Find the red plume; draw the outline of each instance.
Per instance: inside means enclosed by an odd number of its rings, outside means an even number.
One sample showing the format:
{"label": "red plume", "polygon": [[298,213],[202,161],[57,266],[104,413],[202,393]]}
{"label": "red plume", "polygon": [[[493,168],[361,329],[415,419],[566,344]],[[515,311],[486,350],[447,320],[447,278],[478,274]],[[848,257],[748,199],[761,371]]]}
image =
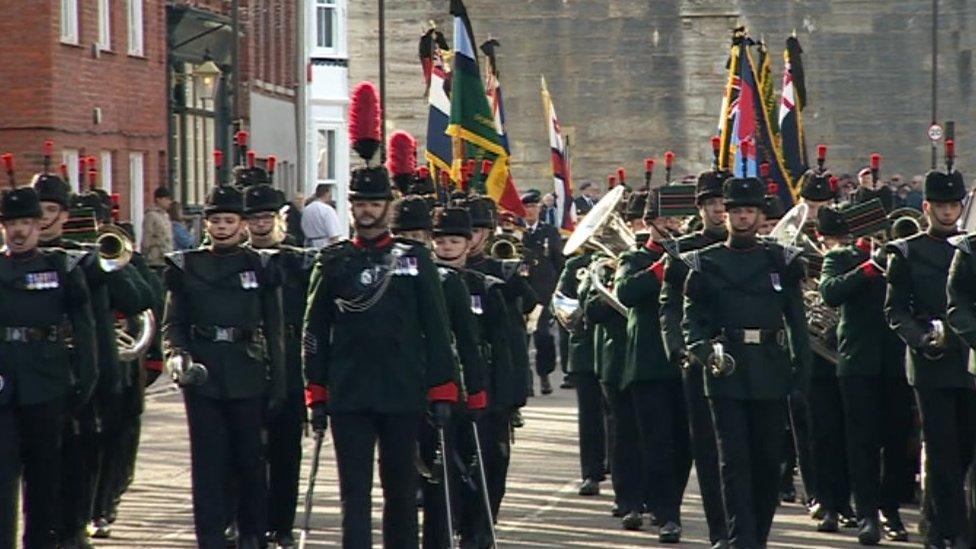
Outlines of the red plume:
{"label": "red plume", "polygon": [[270,176],[274,174],[277,162],[277,157],[274,155],[268,155],[266,162],[267,167],[267,171]]}
{"label": "red plume", "polygon": [[743,159],[747,159],[751,150],[751,142],[747,141],[742,141],[740,144],[740,149],[741,155]]}
{"label": "red plume", "polygon": [[97,171],[93,169],[89,169],[88,172],[89,189],[94,189],[98,187],[96,187],[97,179]]}
{"label": "red plume", "polygon": [[481,176],[487,176],[490,172],[492,166],[492,162],[486,159],[482,161],[481,168]]}
{"label": "red plume", "polygon": [[243,130],[241,130],[236,133],[235,138],[235,142],[238,147],[246,147],[248,143],[249,133]]}
{"label": "red plume", "polygon": [[821,162],[825,161],[826,156],[827,152],[827,146],[824,144],[819,144],[817,147],[817,159]]}
{"label": "red plume", "polygon": [[954,158],[954,140],[948,139],[945,143],[945,153],[947,158]]}
{"label": "red plume", "polygon": [[475,172],[476,160],[472,158],[465,161],[465,171],[468,178],[472,177]]}
{"label": "red plume", "polygon": [[768,178],[770,174],[770,164],[767,162],[762,162],[759,167],[761,177]]}
{"label": "red plume", "polygon": [[665,167],[669,169],[672,167],[675,156],[675,153],[672,151],[666,151],[664,155]]}
{"label": "red plume", "polygon": [[62,178],[65,182],[68,182],[69,177],[67,164],[62,163],[59,168]]}
{"label": "red plume", "polygon": [[223,155],[224,155],[223,151],[219,149],[215,149],[213,152],[213,157],[215,166],[218,170],[222,168],[223,162]]}
{"label": "red plume", "polygon": [[48,157],[53,155],[54,148],[54,144],[53,140],[45,140],[43,144],[43,154]]}
{"label": "red plume", "polygon": [[420,166],[417,171],[417,176],[423,180],[427,180],[428,179],[430,175],[429,168],[426,166]]}
{"label": "red plume", "polygon": [[255,165],[256,158],[256,154],[254,150],[250,150],[248,151],[247,152],[247,167],[252,169]]}
{"label": "red plume", "polygon": [[644,163],[645,169],[645,173],[652,173],[655,164],[655,160],[652,158],[645,158]]}
{"label": "red plume", "polygon": [[450,186],[451,182],[450,175],[446,170],[439,171],[440,177],[440,181],[443,186]]}
{"label": "red plume", "polygon": [[11,187],[15,187],[14,173],[13,156],[11,153],[5,153],[0,155],[0,159],[3,162],[5,170],[8,175]]}
{"label": "red plume", "polygon": [[832,191],[836,192],[838,190],[839,182],[839,178],[836,176],[831,176],[828,181],[830,187]]}
{"label": "red plume", "polygon": [[778,194],[778,186],[775,182],[771,182],[767,184],[767,195],[774,196]]}
{"label": "red plume", "polygon": [[617,184],[617,180],[616,176],[612,175],[608,176],[608,189],[613,189]]}
{"label": "red plume", "polygon": [[380,145],[381,131],[381,108],[379,96],[375,85],[370,82],[361,82],[353,89],[349,111],[349,138],[353,148],[359,156],[368,162],[373,156]]}
{"label": "red plume", "polygon": [[95,156],[89,156],[84,159],[89,170],[91,170],[95,169],[97,160]]}
{"label": "red plume", "polygon": [[395,176],[400,175],[408,175],[414,173],[416,169],[416,151],[417,143],[413,136],[409,133],[403,130],[399,130],[391,134],[387,149],[387,168],[391,175]]}
{"label": "red plume", "polygon": [[721,140],[720,136],[716,135],[711,138],[711,143],[713,154],[718,154],[721,144]]}
{"label": "red plume", "polygon": [[881,154],[873,153],[870,157],[870,166],[872,170],[878,170],[880,166],[881,158]]}
{"label": "red plume", "polygon": [[623,184],[626,182],[626,173],[624,168],[623,167],[619,167],[616,172],[617,173],[617,177],[620,183]]}

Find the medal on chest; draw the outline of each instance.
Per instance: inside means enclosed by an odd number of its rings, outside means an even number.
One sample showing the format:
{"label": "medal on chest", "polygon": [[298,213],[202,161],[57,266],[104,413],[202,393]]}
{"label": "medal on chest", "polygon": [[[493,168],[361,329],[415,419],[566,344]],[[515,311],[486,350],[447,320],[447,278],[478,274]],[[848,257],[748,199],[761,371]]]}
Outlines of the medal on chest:
{"label": "medal on chest", "polygon": [[375,280],[376,277],[373,271],[373,268],[366,268],[361,272],[360,277],[360,283],[364,286],[371,286]]}
{"label": "medal on chest", "polygon": [[419,273],[418,262],[416,257],[406,256],[401,256],[396,259],[393,275],[408,276],[417,276]]}
{"label": "medal on chest", "polygon": [[258,280],[255,271],[244,271],[239,274],[241,284],[241,288],[246,290],[255,289],[259,287]]}
{"label": "medal on chest", "polygon": [[4,389],[5,385],[5,379],[1,374],[0,377],[0,393],[2,393]]}
{"label": "medal on chest", "polygon": [[779,273],[770,273],[770,278],[771,284],[773,288],[776,292],[782,292],[782,287]]}
{"label": "medal on chest", "polygon": [[472,312],[476,315],[483,315],[482,296],[480,295],[471,295],[471,308]]}
{"label": "medal on chest", "polygon": [[53,271],[46,272],[27,273],[24,282],[26,290],[41,290],[54,289],[60,287],[58,273]]}

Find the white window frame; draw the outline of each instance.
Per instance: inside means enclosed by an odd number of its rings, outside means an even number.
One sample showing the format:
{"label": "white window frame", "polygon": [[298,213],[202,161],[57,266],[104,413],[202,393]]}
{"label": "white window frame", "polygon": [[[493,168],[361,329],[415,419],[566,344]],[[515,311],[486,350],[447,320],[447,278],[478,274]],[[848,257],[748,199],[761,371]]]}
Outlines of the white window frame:
{"label": "white window frame", "polygon": [[[347,0],[314,0],[309,3],[311,11],[311,34],[313,38],[311,42],[311,57],[343,58],[347,56],[346,39],[346,26]],[[318,25],[318,13],[320,9],[331,9],[335,11],[334,41],[332,47],[323,47],[318,45],[319,30]]]}
{"label": "white window frame", "polygon": [[99,168],[101,179],[101,188],[111,196],[113,189],[112,154],[112,151],[102,151],[100,154],[100,168]]}
{"label": "white window frame", "polygon": [[144,208],[145,174],[145,153],[141,152],[129,152],[129,197],[130,213],[129,217],[135,232],[135,243],[141,243],[142,239],[142,227]]}
{"label": "white window frame", "polygon": [[144,0],[126,0],[127,4],[127,27],[128,31],[127,50],[128,55],[132,56],[143,57],[145,54],[144,39],[144,28],[143,5]]}
{"label": "white window frame", "polygon": [[97,46],[100,51],[111,51],[112,47],[111,4],[112,0],[98,0],[98,39]]}
{"label": "white window frame", "polygon": [[80,189],[79,170],[80,155],[78,149],[62,149],[62,162],[60,162],[66,166],[68,181],[67,182],[73,191],[73,192],[78,193]]}
{"label": "white window frame", "polygon": [[[321,184],[326,184],[334,186],[337,184],[339,171],[337,164],[339,159],[338,154],[338,142],[340,134],[340,126],[336,124],[321,123],[316,126],[316,130],[314,135],[315,173],[315,177],[316,185]],[[319,164],[320,142],[321,137],[320,132],[333,133],[332,149],[330,152],[330,162],[333,172],[333,178],[319,178]],[[314,192],[314,185],[312,189]]]}
{"label": "white window frame", "polygon": [[75,45],[79,45],[79,17],[78,4],[77,0],[60,0],[60,41],[66,44]]}

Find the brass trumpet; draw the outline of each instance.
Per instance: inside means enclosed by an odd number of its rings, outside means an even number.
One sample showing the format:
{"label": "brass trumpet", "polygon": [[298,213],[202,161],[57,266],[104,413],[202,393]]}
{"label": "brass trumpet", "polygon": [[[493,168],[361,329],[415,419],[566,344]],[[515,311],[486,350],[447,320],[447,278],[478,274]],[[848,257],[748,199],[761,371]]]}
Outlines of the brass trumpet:
{"label": "brass trumpet", "polygon": [[115,272],[124,268],[131,260],[134,251],[132,243],[124,232],[119,228],[113,225],[101,225],[98,229],[98,235],[94,241],[100,267],[106,272]]}

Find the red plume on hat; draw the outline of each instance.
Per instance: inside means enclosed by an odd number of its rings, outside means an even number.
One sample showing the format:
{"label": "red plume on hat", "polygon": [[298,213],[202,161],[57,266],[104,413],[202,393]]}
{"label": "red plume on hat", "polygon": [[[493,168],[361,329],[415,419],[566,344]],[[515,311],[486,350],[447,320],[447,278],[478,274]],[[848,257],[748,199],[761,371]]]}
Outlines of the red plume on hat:
{"label": "red plume on hat", "polygon": [[44,173],[48,173],[50,169],[50,165],[54,150],[54,144],[53,140],[45,140],[43,144],[43,159]]}
{"label": "red plume on hat", "polygon": [[378,93],[374,84],[370,82],[360,82],[353,90],[351,99],[349,115],[349,137],[353,148],[361,158],[368,162],[374,155],[380,145],[381,129],[381,107]]}
{"label": "red plume on hat", "polygon": [[417,142],[411,134],[403,130],[399,130],[392,133],[390,137],[387,149],[387,163],[386,167],[392,176],[405,175],[410,175],[414,173],[416,169],[416,154]]}
{"label": "red plume on hat", "polygon": [[767,184],[767,195],[774,196],[778,194],[778,184],[772,181]]}
{"label": "red plume on hat", "polygon": [[0,156],[0,160],[3,163],[5,172],[7,173],[11,187],[15,188],[16,186],[14,174],[14,166],[13,155],[10,153],[5,153]]}

